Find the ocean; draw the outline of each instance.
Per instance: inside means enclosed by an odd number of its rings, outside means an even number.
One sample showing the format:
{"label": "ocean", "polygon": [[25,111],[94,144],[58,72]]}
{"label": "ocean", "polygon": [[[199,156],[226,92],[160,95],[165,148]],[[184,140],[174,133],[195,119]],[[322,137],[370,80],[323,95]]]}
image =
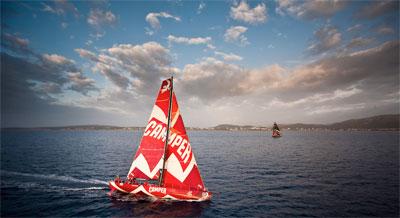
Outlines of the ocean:
{"label": "ocean", "polygon": [[1,135],[1,217],[16,216],[54,217],[87,216],[113,217],[128,216],[165,217],[259,217],[282,216],[333,217],[363,217],[368,216],[399,217],[399,132],[359,131],[284,131],[282,138],[272,138],[270,132],[252,131],[188,131],[189,137],[206,187],[215,194],[210,202],[139,201],[125,195],[110,195],[107,182],[117,175],[126,176],[142,134],[142,131],[128,131],[20,130],[2,130]]}

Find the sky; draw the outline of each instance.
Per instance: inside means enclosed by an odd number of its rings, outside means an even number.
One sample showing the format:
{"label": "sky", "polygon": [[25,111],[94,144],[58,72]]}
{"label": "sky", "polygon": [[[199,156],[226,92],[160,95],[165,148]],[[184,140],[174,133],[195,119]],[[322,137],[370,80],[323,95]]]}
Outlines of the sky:
{"label": "sky", "polygon": [[1,127],[38,127],[94,124],[126,126],[145,126],[151,112],[161,81],[174,75],[174,88],[186,126],[197,127],[210,127],[220,124],[228,124],[270,126],[274,121],[280,123],[320,123],[324,124],[377,115],[399,113],[399,1],[343,1],[339,0],[309,1],[278,0],[274,1],[60,1],[1,1]]}

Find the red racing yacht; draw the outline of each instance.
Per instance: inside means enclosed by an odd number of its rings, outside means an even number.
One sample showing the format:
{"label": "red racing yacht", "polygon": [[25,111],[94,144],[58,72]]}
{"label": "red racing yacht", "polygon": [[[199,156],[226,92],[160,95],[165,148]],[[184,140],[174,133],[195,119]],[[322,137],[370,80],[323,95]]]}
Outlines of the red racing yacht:
{"label": "red racing yacht", "polygon": [[125,181],[121,181],[118,177],[113,181],[109,181],[110,190],[134,195],[138,197],[152,197],[158,199],[169,199],[183,201],[205,201],[211,199],[212,193],[207,190],[204,184],[188,137],[185,128],[173,88],[173,77],[162,82],[157,98],[147,125],[144,131],[143,136]]}

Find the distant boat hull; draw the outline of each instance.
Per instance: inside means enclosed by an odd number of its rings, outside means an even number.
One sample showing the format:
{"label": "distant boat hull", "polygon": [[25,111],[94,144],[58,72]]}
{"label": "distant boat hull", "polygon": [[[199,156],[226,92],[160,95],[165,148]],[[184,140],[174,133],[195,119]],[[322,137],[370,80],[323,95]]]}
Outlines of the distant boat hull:
{"label": "distant boat hull", "polygon": [[281,135],[280,131],[276,130],[274,130],[272,134],[272,137],[275,138],[281,137]]}
{"label": "distant boat hull", "polygon": [[128,194],[131,194],[139,198],[151,197],[162,200],[163,199],[167,200],[188,201],[206,201],[211,200],[212,194],[211,192],[190,188],[183,189],[172,187],[161,187],[157,185],[151,184],[137,184],[121,183],[113,181],[109,181],[109,186],[112,192],[115,191]]}

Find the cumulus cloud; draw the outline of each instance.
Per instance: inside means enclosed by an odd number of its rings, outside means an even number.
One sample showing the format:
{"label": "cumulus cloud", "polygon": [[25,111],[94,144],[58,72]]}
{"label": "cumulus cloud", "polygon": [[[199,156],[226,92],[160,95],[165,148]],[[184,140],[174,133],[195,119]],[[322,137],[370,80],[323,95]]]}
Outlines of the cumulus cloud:
{"label": "cumulus cloud", "polygon": [[304,19],[309,19],[328,18],[332,16],[339,11],[345,8],[348,2],[343,0],[327,0],[305,1],[277,0],[278,7],[277,5],[276,11],[278,14],[283,15],[288,14],[292,16]]}
{"label": "cumulus cloud", "polygon": [[171,35],[170,34],[167,38],[169,44],[174,43],[181,44],[194,45],[198,45],[202,44],[207,45],[208,48],[212,49],[216,48],[211,44],[212,38],[210,37],[196,37],[192,38],[184,37],[179,37]]}
{"label": "cumulus cloud", "polygon": [[281,83],[282,89],[281,91],[290,93],[294,88],[298,92],[302,91],[309,92],[317,90],[324,91],[333,87],[340,88],[352,85],[360,81],[361,85],[360,88],[364,89],[367,86],[369,90],[373,86],[385,83],[387,84],[386,88],[391,89],[398,87],[397,81],[393,82],[398,75],[399,65],[398,57],[399,45],[399,41],[391,41],[383,44],[377,47],[372,48],[339,56],[334,56],[322,59],[315,62],[295,69],[289,78]]}
{"label": "cumulus cloud", "polygon": [[[13,35],[8,34],[3,36],[2,47],[8,49],[2,55],[8,63],[7,64],[7,68],[3,68],[3,69],[12,71],[15,75],[18,75],[19,79],[29,84],[27,87],[31,87],[33,90],[42,92],[42,94],[46,91],[53,93],[60,93],[59,91],[53,92],[56,90],[60,90],[65,86],[75,83],[68,76],[69,73],[81,73],[81,70],[74,61],[58,54],[38,54],[29,47],[29,40],[19,38]],[[89,90],[94,90],[95,84],[91,84]],[[82,91],[86,88],[85,84],[81,84]],[[87,91],[80,92],[80,90],[74,90],[85,95]],[[80,79],[87,79],[82,74]],[[15,66],[16,64],[20,64],[20,66]]]}
{"label": "cumulus cloud", "polygon": [[229,54],[217,51],[215,51],[214,54],[218,56],[220,56],[226,61],[240,61],[244,59],[240,56],[236,55],[232,53],[229,53]]}
{"label": "cumulus cloud", "polygon": [[250,8],[246,1],[241,1],[240,3],[236,5],[231,7],[230,12],[230,17],[236,20],[251,24],[256,24],[263,23],[267,20],[266,7],[264,3],[259,4],[253,8]]}
{"label": "cumulus cloud", "polygon": [[91,9],[88,16],[87,21],[88,24],[97,29],[99,29],[107,25],[113,25],[117,22],[117,18],[109,9],[108,11],[98,8],[94,8],[96,9]]}
{"label": "cumulus cloud", "polygon": [[[322,122],[337,121],[337,119],[347,119],[353,116],[360,117],[373,115],[371,111],[375,113],[394,113],[398,110],[399,88],[398,76],[399,66],[399,41],[391,41],[370,49],[366,49],[361,51],[325,57],[308,64],[300,65],[292,69],[276,65],[267,66],[262,68],[249,69],[212,58],[204,58],[199,62],[186,65],[177,81],[176,91],[183,97],[187,110],[199,116],[200,114],[216,120],[217,124],[224,121],[218,117],[232,116],[236,118],[229,123],[255,123],[260,122],[260,117],[254,114],[266,113],[276,116],[287,116],[288,112],[294,116],[287,119],[297,121],[302,120]],[[304,114],[301,119],[294,114]],[[200,110],[197,105],[203,105]],[[241,117],[237,114],[246,114]],[[327,118],[326,114],[332,115]],[[345,113],[336,114],[341,111]]]}
{"label": "cumulus cloud", "polygon": [[160,29],[161,27],[160,23],[159,18],[166,18],[173,19],[178,22],[181,21],[180,17],[174,16],[166,12],[161,12],[159,13],[151,13],[147,14],[145,19],[150,25],[153,29]]}
{"label": "cumulus cloud", "polygon": [[192,96],[196,96],[205,101],[214,100],[225,97],[238,96],[251,93],[274,83],[279,76],[278,74],[282,72],[282,68],[276,65],[265,68],[253,70],[246,69],[234,64],[230,64],[210,57],[204,59],[200,62],[195,64],[189,64],[185,66],[182,72],[182,76],[179,82],[182,87],[184,93]]}
{"label": "cumulus cloud", "polygon": [[308,50],[312,55],[323,53],[338,46],[341,42],[342,35],[341,34],[337,28],[329,25],[326,25],[314,32],[314,39],[312,43],[308,48]]}
{"label": "cumulus cloud", "polygon": [[[179,85],[178,90],[189,99],[197,99],[207,104],[213,104],[224,99],[239,99],[244,95],[248,105],[252,102],[267,109],[285,107],[297,110],[297,106],[309,114],[317,114],[328,113],[328,111],[312,112],[314,108],[327,105],[337,106],[338,103],[343,106],[351,104],[365,104],[364,110],[373,107],[384,107],[388,110],[387,106],[377,102],[386,99],[392,101],[391,110],[393,110],[393,94],[398,93],[399,85],[398,81],[399,61],[399,42],[392,41],[373,48],[338,56],[332,56],[318,60],[312,63],[298,66],[293,69],[286,69],[278,65],[267,66],[262,68],[250,69],[244,68],[235,64],[231,64],[212,58],[206,58],[198,63],[185,65],[181,76],[178,81]],[[355,106],[354,110],[361,108]]]}
{"label": "cumulus cloud", "polygon": [[98,59],[95,53],[89,51],[81,48],[77,48],[76,50],[75,48],[75,52],[76,52],[82,57],[90,59],[92,61],[93,61],[97,62],[98,60]]}
{"label": "cumulus cloud", "polygon": [[245,46],[249,44],[247,37],[246,38],[243,34],[247,31],[247,28],[243,26],[233,26],[226,30],[226,31],[224,35],[224,39],[226,42],[235,43],[241,46]]}
{"label": "cumulus cloud", "polygon": [[75,51],[80,54],[81,57],[91,60],[94,64],[92,70],[95,72],[100,72],[116,86],[123,90],[131,89],[140,94],[148,94],[148,91],[153,89],[158,86],[162,78],[169,76],[173,73],[179,72],[176,68],[171,67],[172,58],[171,57],[168,49],[155,42],[149,42],[141,45],[123,44],[117,44],[110,48],[103,50],[99,55],[83,49],[76,49]]}
{"label": "cumulus cloud", "polygon": [[392,1],[388,0],[390,1],[373,1],[369,2],[358,11],[354,14],[354,17],[360,19],[373,19],[380,16],[384,15],[388,13],[397,11],[398,14],[399,10],[399,1]]}
{"label": "cumulus cloud", "polygon": [[89,91],[93,91],[100,90],[96,87],[95,82],[96,81],[92,79],[84,76],[83,75],[81,72],[70,72],[69,74],[68,72],[68,77],[71,82],[71,86],[68,88],[70,89],[83,94],[86,95],[87,95]]}

